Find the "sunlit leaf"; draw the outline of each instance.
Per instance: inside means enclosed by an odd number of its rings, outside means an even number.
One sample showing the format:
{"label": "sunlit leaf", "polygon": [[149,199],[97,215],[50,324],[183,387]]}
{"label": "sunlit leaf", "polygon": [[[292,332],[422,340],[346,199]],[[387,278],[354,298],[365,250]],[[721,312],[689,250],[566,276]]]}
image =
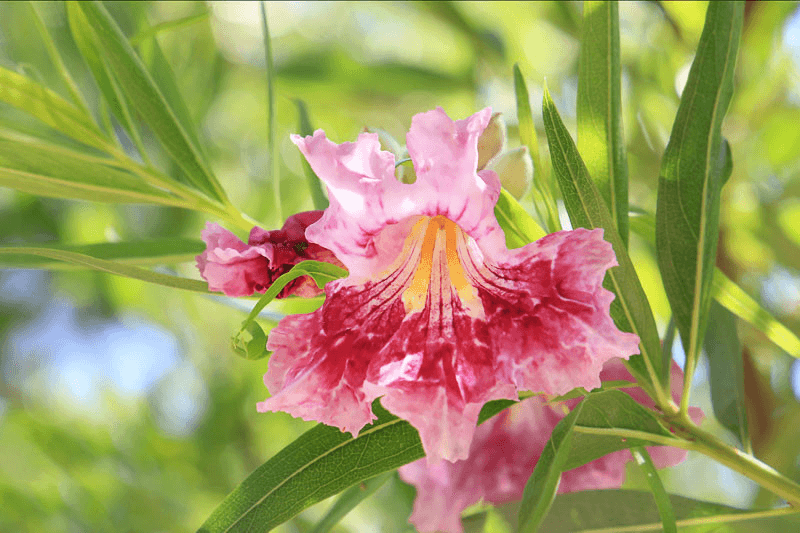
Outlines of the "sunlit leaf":
{"label": "sunlit leaf", "polygon": [[122,32],[102,5],[94,2],[82,2],[77,4],[84,13],[102,48],[103,55],[111,66],[120,85],[131,103],[161,142],[162,146],[174,159],[194,185],[212,198],[224,202],[226,197],[221,187],[204,163],[201,153],[179,122],[174,112],[165,99],[159,88],[129,44]]}
{"label": "sunlit leaf", "polygon": [[12,188],[35,195],[119,203],[148,203],[187,207],[185,201],[145,183],[134,175],[102,164],[100,158],[94,158],[63,148],[25,141],[0,139],[0,185]]}
{"label": "sunlit leaf", "polygon": [[[302,163],[307,179],[312,201],[315,209],[320,210],[325,209],[328,205],[328,200],[324,194],[320,180],[307,161],[303,156]],[[298,112],[299,134],[303,136],[313,135],[313,128],[311,124],[306,105],[302,100],[296,98],[295,102]]]}
{"label": "sunlit leaf", "polygon": [[583,19],[578,79],[577,114],[577,140],[578,148],[589,172],[611,213],[622,241],[627,245],[628,239],[628,186],[627,163],[622,124],[621,80],[618,6],[616,0],[606,1],[587,1],[583,3]]}
{"label": "sunlit leaf", "polygon": [[[172,264],[191,261],[205,249],[205,244],[200,240],[178,238],[151,241],[104,243],[90,244],[86,245],[46,244],[37,244],[37,248],[45,248],[70,252],[86,255],[99,259],[114,261],[128,265],[147,266],[163,264]],[[3,253],[0,257],[0,264],[4,267],[27,268],[36,268],[52,270],[83,268],[92,268],[85,265],[65,262],[56,258],[40,255],[32,255],[25,253],[18,255]]]}
{"label": "sunlit leaf", "polygon": [[544,120],[554,171],[562,190],[565,206],[574,227],[604,228],[604,239],[612,244],[619,266],[608,270],[604,286],[617,295],[611,306],[611,313],[618,327],[624,331],[631,331],[640,337],[640,355],[629,358],[629,368],[643,386],[649,386],[656,395],[660,404],[664,405],[670,401],[668,394],[661,386],[663,376],[669,369],[662,366],[660,341],[650,306],[624,244],[616,231],[615,224],[601,195],[591,178],[577,150],[553,103],[549,93],[545,90],[543,109]]}
{"label": "sunlit leaf", "polygon": [[505,234],[506,243],[509,249],[518,248],[534,241],[545,235],[546,233],[514,198],[508,191],[502,189],[495,208],[495,215],[499,223]]}
{"label": "sunlit leaf", "polygon": [[18,109],[31,115],[51,127],[72,138],[100,149],[106,148],[109,144],[100,131],[89,116],[62,98],[58,94],[30,79],[7,69],[0,67],[0,101],[5,102]]}
{"label": "sunlit leaf", "polygon": [[732,168],[730,150],[721,135],[721,125],[733,91],[733,76],[743,20],[743,2],[711,2],[708,6],[705,25],[681,100],[670,138],[663,157],[659,184],[656,220],[656,250],[665,290],[686,352],[685,384],[681,407],[684,412],[688,407],[688,397],[708,318],[718,237],[720,191]]}
{"label": "sunlit leaf", "polygon": [[83,267],[101,271],[164,286],[204,293],[209,293],[206,282],[162,274],[135,266],[118,262],[95,258],[87,255],[70,251],[51,248],[23,246],[15,246],[13,247],[0,247],[0,255],[9,254],[13,256],[17,256],[25,254],[39,256],[75,264]]}

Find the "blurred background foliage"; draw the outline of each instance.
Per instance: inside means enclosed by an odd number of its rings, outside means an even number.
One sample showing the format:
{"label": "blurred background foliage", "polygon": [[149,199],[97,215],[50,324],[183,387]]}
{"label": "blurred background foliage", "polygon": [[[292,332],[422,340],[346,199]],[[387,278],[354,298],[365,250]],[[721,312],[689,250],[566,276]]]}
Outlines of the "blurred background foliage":
{"label": "blurred background foliage", "polygon": [[[268,362],[239,359],[228,344],[248,306],[224,298],[192,294],[93,272],[0,270],[0,531],[181,531],[194,529],[247,474],[312,425],[281,414],[257,414],[255,404],[267,395],[261,379]],[[510,146],[517,146],[512,64],[518,62],[527,80],[540,140],[544,140],[539,104],[545,79],[567,126],[574,130],[582,4],[554,2],[335,2],[270,2],[267,6],[276,70],[277,123],[283,214],[312,208],[300,155],[287,136],[299,130],[295,98],[307,103],[312,123],[337,142],[352,140],[366,127],[380,127],[402,142],[413,114],[439,106],[458,119],[488,105],[503,114],[510,129]],[[796,333],[800,330],[800,18],[797,2],[747,2],[744,35],[736,72],[736,92],[723,130],[733,151],[734,171],[723,195],[718,266]],[[105,2],[160,83],[151,45],[156,38],[171,66],[215,172],[234,204],[268,228],[279,227],[269,175],[265,59],[257,2]],[[706,2],[621,2],[620,13],[625,139],[629,150],[630,204],[640,211],[654,214],[660,162],[704,20]],[[188,210],[137,205],[122,206],[42,198],[4,188],[0,190],[0,244],[58,242],[75,244],[199,236],[206,218]],[[751,430],[755,454],[795,480],[800,476],[800,366],[749,326],[740,322]],[[68,92],[40,41],[29,4],[0,2],[0,65],[32,78],[68,98]],[[686,463],[663,473],[672,493],[740,506],[773,504],[772,497],[745,479],[694,454]],[[407,523],[415,491],[394,478],[338,524],[336,531],[414,531]],[[73,41],[62,3],[35,5],[91,109],[98,110],[99,93]],[[634,219],[631,252],[663,333],[670,314],[656,265],[651,229]],[[0,104],[0,131],[28,131],[45,138],[58,136],[8,105]],[[699,366],[694,401],[709,413],[705,426],[733,443],[733,438],[712,419],[705,366]],[[307,531],[331,503],[326,501],[279,528],[282,532]],[[146,127],[143,141],[156,163],[166,162]],[[505,531],[503,516],[490,515],[485,531]],[[169,265],[185,276],[198,277],[193,264]],[[645,487],[638,471],[630,469],[627,487]],[[290,304],[269,306],[276,318]],[[756,531],[742,524],[724,531]]]}

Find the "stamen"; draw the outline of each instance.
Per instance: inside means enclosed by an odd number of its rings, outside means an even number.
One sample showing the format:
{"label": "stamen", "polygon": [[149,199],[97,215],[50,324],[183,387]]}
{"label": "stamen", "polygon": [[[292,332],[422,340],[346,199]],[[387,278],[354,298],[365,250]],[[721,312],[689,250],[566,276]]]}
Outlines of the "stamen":
{"label": "stamen", "polygon": [[[471,317],[483,316],[483,308],[476,290],[469,281],[459,254],[459,248],[465,249],[464,243],[458,242],[466,238],[462,230],[453,222],[441,215],[430,218],[423,218],[415,224],[406,242],[404,253],[408,253],[418,239],[422,239],[417,267],[409,284],[402,294],[402,299],[407,313],[422,312],[431,302],[431,288],[437,292],[436,297],[441,298],[441,292],[452,287],[459,298],[464,309]],[[434,263],[444,263],[446,257],[446,264],[441,264],[434,270]],[[436,282],[431,286],[432,276],[436,276]],[[434,261],[441,256],[441,261]],[[449,293],[445,299],[450,300]]]}

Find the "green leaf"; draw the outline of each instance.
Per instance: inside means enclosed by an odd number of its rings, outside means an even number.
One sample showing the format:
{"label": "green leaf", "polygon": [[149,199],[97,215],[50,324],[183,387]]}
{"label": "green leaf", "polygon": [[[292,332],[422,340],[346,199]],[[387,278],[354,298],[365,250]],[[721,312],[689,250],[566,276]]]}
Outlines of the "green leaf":
{"label": "green leaf", "polygon": [[268,106],[268,120],[267,129],[268,137],[267,146],[270,157],[270,178],[273,184],[274,206],[277,219],[283,221],[280,187],[279,160],[276,126],[276,113],[274,85],[276,73],[273,58],[265,1],[261,0],[259,4],[265,54],[266,74],[266,94]]}
{"label": "green leaf", "polygon": [[577,107],[577,133],[578,147],[587,168],[609,209],[623,243],[628,243],[628,186],[627,163],[622,124],[620,52],[618,3],[613,1],[587,1],[583,3],[583,21],[578,76]]}
{"label": "green leaf", "polygon": [[194,24],[194,23],[206,20],[211,16],[211,11],[208,9],[198,14],[192,15],[182,18],[166,21],[149,27],[141,31],[136,35],[130,39],[131,45],[135,46],[149,39],[153,38],[160,33],[170,31]]}
{"label": "green leaf", "polygon": [[104,150],[109,146],[109,142],[103,135],[88,115],[72,105],[56,93],[26,77],[4,68],[0,67],[0,101],[5,102],[18,109],[31,115],[51,127],[72,138],[94,147]]}
{"label": "green leaf", "polygon": [[[44,244],[37,244],[37,248],[44,248],[71,252],[85,255],[100,259],[115,261],[129,265],[148,266],[163,264],[173,264],[190,261],[194,261],[195,257],[205,249],[205,245],[202,241],[191,239],[176,238],[172,239],[162,239],[154,241],[103,243],[84,245]],[[66,263],[55,258],[38,255],[32,255],[25,253],[17,255],[5,253],[0,256],[0,263],[3,267],[24,268],[32,268],[54,270],[82,268],[87,266],[71,263]]]}
{"label": "green leaf", "polygon": [[712,405],[717,420],[738,438],[747,453],[752,453],[746,413],[742,348],[739,339],[734,315],[717,302],[713,302],[710,308],[709,324],[705,335],[704,346],[709,362],[709,377]]}
{"label": "green leaf", "polygon": [[18,256],[24,254],[34,255],[75,264],[84,267],[164,286],[204,293],[209,293],[206,282],[162,274],[127,264],[95,258],[87,255],[70,251],[40,247],[16,246],[14,247],[0,247],[0,255],[9,254],[13,256]]}
{"label": "green leaf", "polygon": [[322,519],[313,528],[309,533],[327,533],[348,513],[360,503],[374,493],[388,481],[394,474],[390,472],[379,475],[366,481],[355,485],[343,493]]}
{"label": "green leaf", "polygon": [[384,410],[376,400],[372,409],[378,417],[373,424],[362,429],[356,438],[335,428],[320,424],[304,434],[257,469],[230,494],[198,530],[202,533],[237,532],[265,532],[284,522],[306,508],[353,485],[423,457],[424,453],[417,431],[409,424]]}
{"label": "green leaf", "polygon": [[208,162],[196,123],[192,117],[178,86],[172,67],[163,53],[157,39],[153,38],[139,41],[139,48],[140,54],[150,67],[150,71],[165,99],[175,116],[179,124],[186,133],[208,167]]}
{"label": "green leaf", "polygon": [[647,388],[659,405],[666,408],[671,402],[669,392],[661,386],[663,376],[670,371],[663,366],[660,341],[651,308],[623,242],[616,231],[615,223],[588,172],[546,89],[545,89],[543,111],[545,127],[555,174],[561,188],[565,206],[574,227],[603,228],[605,240],[613,246],[619,266],[609,269],[604,286],[617,295],[611,306],[611,314],[620,330],[633,332],[640,337],[640,355],[632,356],[628,362],[628,367],[643,387]]}
{"label": "green leaf", "polygon": [[680,443],[655,417],[653,412],[643,407],[622,391],[610,390],[590,394],[563,419],[557,424],[525,488],[519,514],[519,532],[535,532],[542,523],[555,496],[561,473],[578,467],[614,451],[622,449],[655,444],[676,444]]}
{"label": "green leaf", "polygon": [[719,269],[715,269],[712,289],[714,298],[723,306],[740,318],[748,322],[778,346],[795,358],[800,358],[800,339],[790,330],[778,321],[765,309],[742,289],[731,280]]}
{"label": "green leaf", "polygon": [[495,208],[495,215],[505,235],[506,244],[509,249],[518,248],[534,241],[547,234],[507,190],[502,189]]}
{"label": "green leaf", "polygon": [[84,99],[74,80],[65,66],[54,41],[39,13],[37,9],[38,2],[27,2],[33,17],[34,23],[40,35],[52,63],[68,90],[74,102],[80,109],[84,113],[88,115],[89,112]]}
{"label": "green leaf", "polygon": [[519,129],[520,142],[527,147],[532,158],[534,166],[534,176],[531,191],[534,197],[534,206],[541,221],[549,232],[554,232],[562,229],[558,215],[558,210],[551,187],[553,187],[549,174],[542,165],[537,137],[527,87],[519,66],[515,63],[513,72]]}
{"label": "green leaf", "polygon": [[[324,194],[320,180],[304,157],[302,158],[304,170],[308,181],[309,189],[314,207],[316,210],[324,210],[328,205],[328,200]],[[297,107],[298,113],[299,131],[301,136],[308,136],[313,135],[313,128],[310,121],[306,105],[301,99],[295,99],[295,103]]]}
{"label": "green leaf", "polygon": [[631,453],[635,461],[643,471],[654,498],[662,523],[664,533],[677,533],[677,528],[675,515],[668,495],[664,488],[657,471],[647,450],[643,447],[635,447],[631,449]]}
{"label": "green leaf", "polygon": [[102,55],[93,31],[89,25],[84,14],[74,1],[66,2],[67,18],[73,38],[97,85],[107,104],[123,128],[133,141],[142,157],[146,162],[147,156],[138,131],[133,121],[126,101],[115,81],[110,75],[108,66]]}
{"label": "green leaf", "polygon": [[115,74],[117,80],[131,103],[142,118],[146,121],[166,152],[170,155],[186,174],[188,178],[197,188],[216,200],[227,203],[225,193],[204,162],[200,150],[191,140],[190,136],[179,122],[175,113],[168,103],[141,61],[128,43],[124,35],[100,2],[81,2],[77,4],[83,12],[101,47],[102,52]]}
{"label": "green leaf", "polygon": [[688,408],[688,395],[708,319],[718,235],[720,190],[731,169],[730,151],[721,136],[721,125],[733,91],[733,75],[743,22],[743,2],[709,2],[705,25],[679,106],[671,135],[663,157],[659,185],[656,219],[656,245],[658,261],[664,285],[686,353],[685,386],[680,408],[685,412]]}
{"label": "green leaf", "polygon": [[[557,495],[546,520],[542,523],[539,533],[606,533],[660,531],[662,526],[656,506],[651,495],[645,491],[616,490],[591,490]],[[746,522],[752,525],[776,521],[779,517],[787,517],[792,523],[784,522],[786,529],[772,529],[776,531],[793,531],[800,517],[795,510],[788,508],[750,511],[673,495],[668,495],[679,527],[702,526],[711,527],[711,531],[724,530],[718,526],[725,523]]]}
{"label": "green leaf", "polygon": [[134,175],[105,165],[103,159],[85,155],[65,148],[37,143],[0,138],[0,186],[10,187],[34,195],[117,203],[149,203],[185,207],[191,207],[183,200],[145,183]]}
{"label": "green leaf", "polygon": [[[297,278],[307,275],[313,278],[319,287],[323,288],[327,282],[347,276],[347,270],[332,264],[318,261],[308,260],[297,264],[288,272],[278,277],[261,297],[248,316],[242,323],[239,329],[232,338],[233,349],[238,354],[248,359],[254,360],[264,358],[271,353],[266,350],[266,336],[261,328],[255,323],[255,319],[264,307],[277,297],[286,285]],[[260,344],[261,335],[264,342]]]}
{"label": "green leaf", "polygon": [[556,494],[562,473],[565,469],[565,465],[570,451],[573,427],[585,403],[581,401],[554,429],[550,438],[537,462],[535,469],[525,486],[519,512],[518,529],[520,533],[535,533],[547,514]]}
{"label": "green leaf", "polygon": [[[712,296],[717,302],[737,316],[747,322],[763,334],[774,343],[793,357],[800,358],[800,338],[777,320],[772,315],[720,270],[715,267],[712,285]],[[650,242],[654,242],[655,228],[654,217],[645,213],[635,217],[631,218],[631,228],[641,236]]]}

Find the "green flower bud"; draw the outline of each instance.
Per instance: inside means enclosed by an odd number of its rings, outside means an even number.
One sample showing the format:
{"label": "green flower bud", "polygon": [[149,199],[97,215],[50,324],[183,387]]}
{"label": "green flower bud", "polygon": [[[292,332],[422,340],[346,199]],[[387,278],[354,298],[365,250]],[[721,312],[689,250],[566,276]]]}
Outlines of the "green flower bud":
{"label": "green flower bud", "polygon": [[506,125],[500,113],[493,114],[489,123],[481,135],[478,140],[478,162],[477,169],[480,170],[486,167],[488,163],[499,155],[505,149],[506,141]]}
{"label": "green flower bud", "polygon": [[509,150],[490,162],[487,168],[496,172],[503,187],[509,191],[515,198],[519,199],[527,192],[531,184],[533,177],[533,164],[527,147],[521,145],[521,147]]}

